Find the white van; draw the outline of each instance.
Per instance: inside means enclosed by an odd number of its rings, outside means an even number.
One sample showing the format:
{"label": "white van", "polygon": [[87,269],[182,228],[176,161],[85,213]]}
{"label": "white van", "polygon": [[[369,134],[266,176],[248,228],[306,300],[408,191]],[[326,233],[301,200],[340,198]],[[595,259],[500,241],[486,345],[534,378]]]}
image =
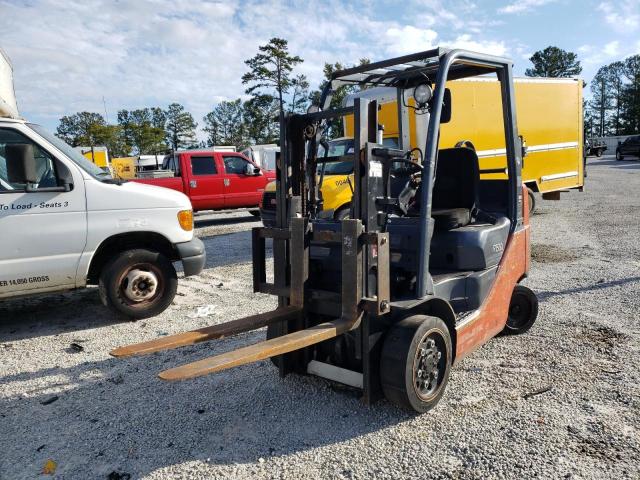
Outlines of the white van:
{"label": "white van", "polygon": [[81,288],[90,285],[98,285],[102,302],[131,318],[144,318],[158,314],[171,304],[177,290],[177,274],[172,262],[182,261],[185,276],[198,274],[204,267],[206,256],[204,244],[193,235],[193,216],[189,199],[182,193],[162,188],[116,180],[65,143],[41,127],[18,118],[15,98],[8,98],[14,90],[5,84],[11,82],[10,65],[0,49],[0,91],[3,96],[0,100],[0,300],[22,296]]}

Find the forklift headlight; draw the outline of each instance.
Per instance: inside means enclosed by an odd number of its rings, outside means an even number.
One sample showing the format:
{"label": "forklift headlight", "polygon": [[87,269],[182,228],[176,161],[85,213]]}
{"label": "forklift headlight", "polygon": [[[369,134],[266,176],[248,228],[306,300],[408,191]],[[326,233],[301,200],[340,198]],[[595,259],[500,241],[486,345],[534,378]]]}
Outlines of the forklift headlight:
{"label": "forklift headlight", "polygon": [[177,217],[181,228],[186,231],[192,231],[194,226],[193,219],[193,210],[183,210],[179,211]]}
{"label": "forklift headlight", "polygon": [[426,84],[421,84],[415,87],[413,96],[418,106],[423,107],[427,104],[432,97],[432,91],[431,86],[425,83]]}

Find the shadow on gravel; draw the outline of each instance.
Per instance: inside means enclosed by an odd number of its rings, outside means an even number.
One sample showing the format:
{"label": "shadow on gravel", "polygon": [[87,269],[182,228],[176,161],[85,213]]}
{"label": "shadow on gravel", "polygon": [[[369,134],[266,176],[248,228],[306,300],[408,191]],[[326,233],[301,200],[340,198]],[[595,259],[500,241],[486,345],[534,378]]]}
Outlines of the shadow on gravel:
{"label": "shadow on gravel", "polygon": [[625,285],[631,283],[640,282],[640,276],[636,276],[607,282],[603,281],[590,286],[579,287],[557,291],[548,291],[536,292],[538,299],[542,301],[558,296],[568,295],[592,291],[597,291],[617,286]]}
{"label": "shadow on gravel", "polygon": [[595,166],[610,166],[621,169],[640,169],[640,158],[636,159],[628,160],[627,159],[619,161],[615,160],[616,159],[610,160],[597,161],[595,162],[589,164]]}
{"label": "shadow on gravel", "polygon": [[[36,477],[48,457],[58,462],[58,475],[67,478],[106,478],[111,471],[127,472],[134,478],[139,478],[166,466],[197,460],[219,465],[256,462],[261,458],[278,457],[351,440],[414,418],[383,401],[370,408],[363,406],[353,392],[333,389],[320,379],[291,375],[281,380],[271,362],[263,362],[195,380],[176,383],[163,382],[154,376],[158,371],[185,361],[185,355],[197,350],[190,348],[180,351],[124,360],[111,359],[87,362],[68,368],[50,368],[0,377],[2,386],[25,382],[36,386],[25,394],[0,397],[0,423],[3,437],[15,439],[13,443],[1,446],[0,466],[9,479],[12,475]],[[42,390],[51,387],[61,391],[54,402],[47,404],[54,394]],[[212,350],[200,348],[197,352],[200,358]],[[227,348],[234,342],[230,338],[221,345]],[[12,463],[3,465],[2,457]]]}
{"label": "shadow on gravel", "polygon": [[[7,300],[0,301],[0,341],[6,341],[8,337],[12,341],[23,339],[47,336],[102,327],[129,321],[129,320],[104,307],[101,302],[96,288],[90,288],[66,293],[42,295],[23,299]],[[71,316],[69,311],[77,313],[77,317]]]}
{"label": "shadow on gravel", "polygon": [[547,244],[540,244],[534,243],[531,247],[531,259],[536,262],[541,263],[560,263],[569,262],[577,259],[578,257],[572,250],[559,247],[555,245]]}

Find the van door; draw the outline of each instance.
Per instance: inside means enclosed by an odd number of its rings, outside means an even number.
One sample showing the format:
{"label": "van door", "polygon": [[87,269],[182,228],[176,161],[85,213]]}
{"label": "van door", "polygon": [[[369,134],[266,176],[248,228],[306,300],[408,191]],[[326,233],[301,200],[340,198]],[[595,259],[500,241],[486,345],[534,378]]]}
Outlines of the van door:
{"label": "van door", "polygon": [[183,156],[187,159],[186,163],[189,170],[188,181],[188,193],[194,210],[203,210],[220,209],[224,207],[224,194],[223,175],[219,170],[213,153],[184,153]]}
{"label": "van door", "polygon": [[247,175],[247,166],[250,165],[254,168],[259,168],[254,164],[240,154],[221,154],[223,160],[225,171],[225,208],[250,207],[254,207],[258,205],[265,187],[266,181],[261,170],[259,175]]}
{"label": "van door", "polygon": [[[85,188],[81,173],[76,167],[57,158],[27,136],[26,127],[17,124],[16,128],[0,126],[0,298],[36,291],[56,290],[76,287],[76,274],[78,263],[86,243],[87,227]],[[26,192],[26,185],[12,182],[12,159],[7,156],[6,147],[12,144],[32,144],[36,161],[39,181],[34,191]],[[37,190],[61,186],[70,181],[68,192],[48,192]]]}

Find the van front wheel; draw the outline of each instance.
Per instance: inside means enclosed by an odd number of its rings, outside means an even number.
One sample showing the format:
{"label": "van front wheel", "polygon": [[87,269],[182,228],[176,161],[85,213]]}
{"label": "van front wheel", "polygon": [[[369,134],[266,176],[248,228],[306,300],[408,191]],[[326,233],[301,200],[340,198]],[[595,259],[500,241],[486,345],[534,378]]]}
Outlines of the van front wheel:
{"label": "van front wheel", "polygon": [[157,252],[143,249],[136,249],[123,252],[115,256],[105,267],[100,275],[99,286],[100,295],[104,304],[117,312],[134,319],[148,318],[160,314],[170,305],[176,295],[177,287],[177,274],[171,262],[163,255]]}

